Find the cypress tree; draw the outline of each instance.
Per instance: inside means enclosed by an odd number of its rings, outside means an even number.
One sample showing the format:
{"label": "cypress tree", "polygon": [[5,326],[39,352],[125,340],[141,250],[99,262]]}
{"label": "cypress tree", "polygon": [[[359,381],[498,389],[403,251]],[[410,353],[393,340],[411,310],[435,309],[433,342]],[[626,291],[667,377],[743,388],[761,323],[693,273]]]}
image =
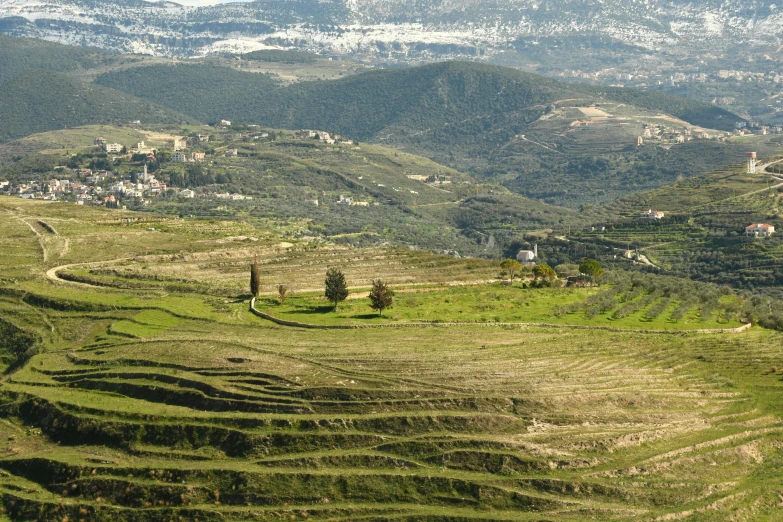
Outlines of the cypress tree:
{"label": "cypress tree", "polygon": [[250,280],[250,290],[253,297],[257,297],[259,295],[261,286],[261,277],[258,262],[256,257],[252,263],[250,273],[251,273]]}

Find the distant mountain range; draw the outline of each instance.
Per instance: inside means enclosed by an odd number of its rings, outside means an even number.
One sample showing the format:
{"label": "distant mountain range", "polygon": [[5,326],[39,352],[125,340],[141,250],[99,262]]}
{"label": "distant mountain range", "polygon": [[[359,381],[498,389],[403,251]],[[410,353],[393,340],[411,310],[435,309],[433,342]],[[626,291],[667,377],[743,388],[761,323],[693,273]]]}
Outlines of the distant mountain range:
{"label": "distant mountain range", "polygon": [[272,46],[299,48],[330,55],[405,62],[470,56],[487,58],[504,51],[513,50],[519,39],[562,37],[599,38],[613,46],[627,45],[640,50],[664,50],[671,53],[732,52],[738,49],[776,51],[783,35],[783,11],[775,2],[754,0],[696,0],[685,3],[660,0],[269,0],[189,8],[172,2],[147,2],[136,0],[5,0],[0,6],[0,32],[124,52],[141,52],[165,56],[180,55],[202,55],[225,51],[250,51]]}
{"label": "distant mountain range", "polygon": [[[320,129],[363,141],[391,146],[418,154],[531,198],[571,208],[614,200],[631,192],[653,188],[737,161],[743,157],[747,143],[702,138],[724,136],[741,117],[713,105],[657,92],[567,83],[509,68],[464,61],[443,62],[408,68],[377,69],[331,81],[306,81],[284,87],[277,76],[240,71],[232,59],[179,61],[112,54],[99,50],[0,36],[0,116],[3,122],[0,143],[39,132],[90,124],[216,123],[223,119],[281,129]],[[647,131],[652,142],[639,148],[636,141]],[[755,150],[765,152],[760,142]]]}

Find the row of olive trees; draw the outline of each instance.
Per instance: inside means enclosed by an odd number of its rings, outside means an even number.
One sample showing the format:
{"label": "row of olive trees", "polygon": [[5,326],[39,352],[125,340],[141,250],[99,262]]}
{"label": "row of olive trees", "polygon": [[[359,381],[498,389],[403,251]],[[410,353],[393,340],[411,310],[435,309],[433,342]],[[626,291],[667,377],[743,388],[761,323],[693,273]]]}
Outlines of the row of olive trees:
{"label": "row of olive trees", "polygon": [[[344,274],[338,269],[331,267],[326,271],[325,286],[325,297],[334,304],[334,311],[338,311],[338,305],[348,297],[349,292]],[[370,306],[373,310],[377,310],[382,315],[384,310],[392,306],[395,293],[382,279],[372,280],[372,286],[369,294]],[[251,293],[255,298],[259,295],[261,288],[261,275],[257,259],[251,264],[250,289]],[[288,286],[280,284],[277,289],[281,304],[283,304],[289,291]]]}

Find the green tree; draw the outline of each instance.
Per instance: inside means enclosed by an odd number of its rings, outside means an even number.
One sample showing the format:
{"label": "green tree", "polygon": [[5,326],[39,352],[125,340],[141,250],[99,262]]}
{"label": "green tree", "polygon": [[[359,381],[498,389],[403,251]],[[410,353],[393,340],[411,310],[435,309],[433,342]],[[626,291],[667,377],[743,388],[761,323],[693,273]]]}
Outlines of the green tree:
{"label": "green tree", "polygon": [[261,277],[257,257],[251,265],[250,290],[253,297],[257,297],[259,295],[261,287]]}
{"label": "green tree", "polygon": [[334,311],[337,311],[338,307],[338,303],[346,299],[349,293],[347,287],[344,275],[341,271],[335,268],[329,268],[326,273],[325,286],[325,296],[330,302],[334,303]]}
{"label": "green tree", "polygon": [[602,276],[604,272],[600,264],[597,260],[591,259],[586,259],[579,265],[579,269],[580,273],[584,274],[590,277],[592,283],[594,283],[596,279]]}
{"label": "green tree", "polygon": [[534,277],[538,280],[539,279],[551,281],[555,280],[557,277],[556,272],[548,265],[543,263],[541,264],[537,264],[533,269],[533,273]]}
{"label": "green tree", "polygon": [[501,262],[500,266],[503,270],[509,274],[512,285],[513,284],[513,280],[516,274],[522,270],[522,265],[518,261],[514,259],[508,258]]}
{"label": "green tree", "polygon": [[384,309],[391,307],[393,303],[394,291],[388,287],[388,285],[381,280],[372,280],[372,288],[369,295],[370,303],[370,307],[374,310],[378,310],[380,315],[382,315]]}

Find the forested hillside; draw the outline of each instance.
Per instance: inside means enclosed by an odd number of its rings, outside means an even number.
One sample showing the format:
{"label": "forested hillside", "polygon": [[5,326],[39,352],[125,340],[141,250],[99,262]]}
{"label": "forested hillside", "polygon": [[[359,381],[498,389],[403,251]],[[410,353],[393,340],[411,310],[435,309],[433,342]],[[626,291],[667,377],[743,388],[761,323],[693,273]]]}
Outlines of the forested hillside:
{"label": "forested hillside", "polygon": [[[537,116],[544,113],[546,106],[561,99],[577,97],[586,102],[605,99],[663,112],[696,124],[728,129],[740,118],[712,105],[654,92],[600,88],[569,84],[512,69],[467,62],[443,62],[409,69],[378,70],[331,82],[309,82],[265,93],[273,84],[252,74],[206,66],[174,67],[162,65],[112,72],[99,77],[96,83],[171,106],[200,119],[209,119],[217,112],[240,121],[259,122],[284,128],[314,127],[331,129],[365,140],[386,138],[388,134],[405,136],[406,131],[416,133],[474,119],[478,128],[490,129],[501,122],[513,125],[513,116],[527,111]],[[531,118],[523,118],[518,120],[524,124]]]}
{"label": "forested hillside", "polygon": [[[355,139],[395,146],[478,176],[502,183],[511,190],[557,205],[573,207],[611,201],[634,191],[659,187],[677,179],[713,170],[741,158],[745,151],[726,143],[696,142],[680,148],[636,148],[636,138],[646,126],[673,125],[678,132],[694,126],[729,128],[740,118],[715,106],[662,94],[574,85],[506,68],[467,62],[445,62],[407,69],[377,70],[334,81],[305,82],[288,87],[276,87],[269,77],[204,65],[173,66],[159,65],[117,71],[98,76],[97,83],[169,106],[204,121],[226,119],[292,129],[311,128],[341,133]],[[579,109],[599,105],[604,119],[587,117]],[[573,127],[581,118],[599,127]]]}
{"label": "forested hillside", "polygon": [[3,123],[0,127],[0,142],[7,141],[40,132],[93,123],[128,123],[139,120],[145,123],[194,123],[194,119],[172,110],[124,93],[94,84],[82,82],[66,74],[35,70],[31,70],[22,73],[0,86],[0,113]]}
{"label": "forested hillside", "polygon": [[278,97],[275,81],[262,74],[245,73],[224,67],[200,64],[196,65],[179,64],[138,67],[101,75],[95,83],[144,98],[179,111],[201,121],[212,122],[227,119],[237,122],[256,123],[266,119],[264,111],[277,104]]}
{"label": "forested hillside", "polygon": [[[311,82],[274,90],[271,83],[262,76],[206,66],[153,66],[109,73],[98,77],[97,83],[176,108],[196,118],[209,120],[219,114],[237,121],[266,124],[282,128],[317,128],[333,130],[362,140],[381,139],[393,129],[399,134],[414,133],[469,119],[510,120],[517,112],[537,108],[532,114],[543,112],[545,106],[567,92],[567,86],[549,79],[519,73],[510,69],[482,66],[465,62],[451,62],[401,70],[379,70],[332,82]],[[527,123],[531,118],[522,118],[521,123]]]}
{"label": "forested hillside", "polygon": [[112,63],[118,60],[119,56],[98,49],[67,46],[35,39],[21,38],[16,38],[0,34],[0,85],[28,69],[40,69],[58,72],[68,72],[83,69],[89,69]]}

